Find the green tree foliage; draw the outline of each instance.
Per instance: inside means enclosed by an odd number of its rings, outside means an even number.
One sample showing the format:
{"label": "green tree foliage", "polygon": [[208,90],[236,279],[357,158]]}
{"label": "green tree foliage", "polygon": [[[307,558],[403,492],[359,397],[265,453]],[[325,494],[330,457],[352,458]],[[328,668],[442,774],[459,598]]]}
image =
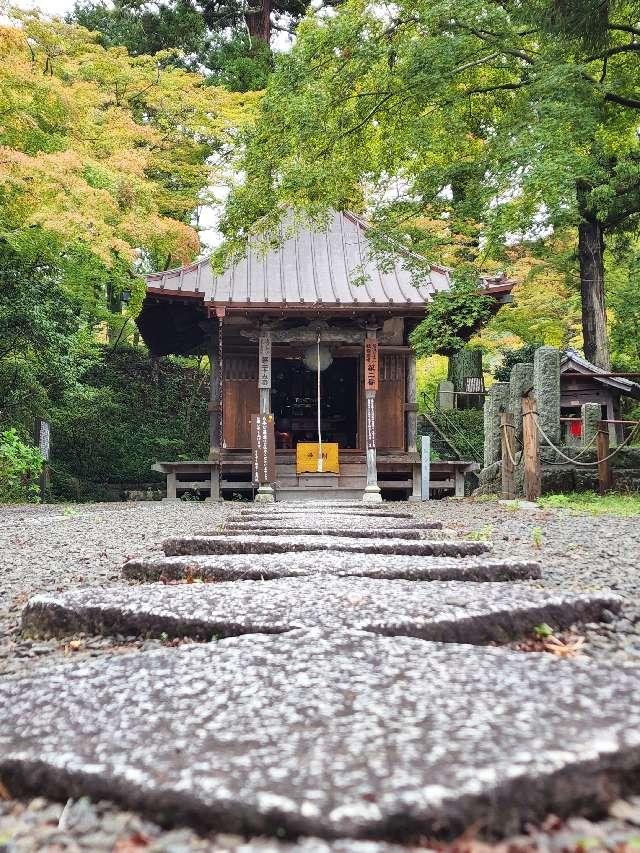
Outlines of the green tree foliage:
{"label": "green tree foliage", "polygon": [[83,310],[81,300],[69,295],[62,286],[64,271],[44,259],[48,253],[45,246],[44,258],[34,251],[29,259],[22,258],[16,250],[0,239],[0,426],[17,426],[24,437],[30,437],[35,416],[47,417],[53,405],[60,404],[76,380],[79,355],[89,346],[88,332],[83,329]]}
{"label": "green tree foliage", "polygon": [[605,322],[603,252],[606,238],[637,230],[640,213],[640,152],[637,131],[640,108],[640,86],[637,11],[631,0],[593,6],[588,0],[489,3],[485,0],[403,0],[388,7],[359,0],[348,0],[333,17],[306,19],[298,28],[298,41],[289,55],[281,58],[262,104],[259,121],[248,139],[241,165],[248,178],[230,197],[224,224],[232,249],[240,245],[257,221],[268,228],[285,207],[299,207],[317,216],[328,207],[346,208],[365,190],[376,221],[414,250],[433,252],[432,234],[414,226],[419,217],[446,219],[451,234],[466,234],[466,253],[477,260],[505,258],[509,243],[566,239],[574,248],[573,266],[580,279],[585,353],[601,366],[609,362]]}
{"label": "green tree foliage", "polygon": [[42,469],[43,460],[39,451],[22,441],[16,430],[8,429],[0,433],[0,503],[13,503],[36,502],[39,496],[39,489],[38,478]]}
{"label": "green tree foliage", "polygon": [[240,0],[159,0],[145,4],[137,0],[117,0],[112,4],[99,0],[77,0],[71,19],[83,26],[100,33],[100,41],[106,47],[124,45],[132,55],[151,54],[169,50],[175,51],[167,61],[195,70],[203,71],[211,82],[225,86],[233,91],[244,92],[263,89],[273,66],[270,46],[274,30],[292,32],[297,22],[306,12],[310,0],[264,0],[258,3],[247,3]]}
{"label": "green tree foliage", "polygon": [[103,499],[108,496],[101,486],[111,484],[163,481],[161,477],[151,471],[151,465],[161,459],[206,458],[208,450],[208,373],[197,359],[165,358],[151,361],[145,351],[129,347],[114,350],[110,347],[102,347],[97,355],[87,360],[75,387],[68,395],[63,405],[53,409],[51,416],[52,483],[55,494],[70,499]]}
{"label": "green tree foliage", "polygon": [[490,317],[493,300],[489,297],[485,296],[478,290],[476,276],[456,278],[450,290],[437,293],[429,307],[426,317],[411,334],[410,342],[419,357],[424,357],[437,354],[450,356],[460,351],[473,333]]}
{"label": "green tree foliage", "polygon": [[142,257],[153,266],[192,259],[199,249],[198,237],[190,222],[212,178],[208,159],[223,144],[242,117],[245,98],[205,85],[202,77],[162,64],[163,55],[130,57],[124,48],[103,49],[86,29],[24,13],[16,26],[0,27],[0,235],[21,257],[33,258],[35,243],[39,257],[64,270],[63,284],[93,301],[98,285],[116,292],[133,291],[132,311],[138,310],[145,290],[142,280],[131,273]]}

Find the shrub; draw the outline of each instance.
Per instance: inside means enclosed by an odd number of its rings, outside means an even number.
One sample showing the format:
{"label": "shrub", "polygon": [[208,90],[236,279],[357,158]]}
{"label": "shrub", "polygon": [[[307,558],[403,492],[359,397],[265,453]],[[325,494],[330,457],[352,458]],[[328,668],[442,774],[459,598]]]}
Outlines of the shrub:
{"label": "shrub", "polygon": [[15,429],[11,428],[0,433],[0,503],[12,503],[35,502],[39,499],[39,484],[38,480],[43,464],[43,459],[39,450],[24,443]]}
{"label": "shrub", "polygon": [[484,446],[484,415],[482,409],[468,409],[466,410],[449,410],[445,412],[437,411],[431,414],[432,419],[443,433],[450,439],[452,443],[460,452],[463,458],[482,459]]}

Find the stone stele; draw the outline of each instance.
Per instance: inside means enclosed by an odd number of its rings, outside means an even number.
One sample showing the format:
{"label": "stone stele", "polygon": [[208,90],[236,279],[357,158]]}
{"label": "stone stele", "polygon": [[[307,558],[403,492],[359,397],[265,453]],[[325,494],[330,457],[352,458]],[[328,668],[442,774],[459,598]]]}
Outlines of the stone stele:
{"label": "stone stele", "polygon": [[640,708],[629,699],[640,691],[639,672],[498,649],[433,644],[348,631],[335,634],[302,631],[279,637],[256,636],[99,660],[6,681],[0,686],[0,780],[15,797],[34,793],[61,799],[86,795],[146,812],[161,822],[252,835],[410,839],[418,836],[452,838],[478,820],[485,833],[511,833],[549,813],[596,812],[629,791],[640,771]]}

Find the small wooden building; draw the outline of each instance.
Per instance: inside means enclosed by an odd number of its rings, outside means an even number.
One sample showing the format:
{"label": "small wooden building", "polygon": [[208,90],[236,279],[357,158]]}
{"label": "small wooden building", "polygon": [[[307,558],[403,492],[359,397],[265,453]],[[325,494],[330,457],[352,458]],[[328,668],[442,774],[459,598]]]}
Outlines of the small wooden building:
{"label": "small wooden building", "polygon": [[[242,260],[217,276],[206,259],[185,267],[147,276],[147,294],[137,325],[152,355],[209,353],[211,366],[210,459],[191,463],[161,463],[159,468],[168,474],[168,497],[175,497],[180,476],[188,475],[191,482],[211,477],[211,497],[253,490],[251,416],[273,413],[276,449],[274,482],[262,485],[279,500],[327,496],[379,500],[381,493],[405,498],[415,492],[418,457],[416,450],[416,361],[407,337],[424,316],[434,294],[451,286],[450,270],[434,265],[424,283],[416,287],[400,253],[394,263],[377,263],[368,241],[366,223],[351,213],[334,213],[325,231],[303,228],[285,233],[270,252],[252,248]],[[317,442],[319,426],[323,441],[339,445],[339,473],[300,473],[296,464],[296,445]],[[509,300],[513,282],[499,276],[482,280],[478,285],[498,303]],[[376,381],[371,381],[371,363],[365,372],[365,348],[371,360],[375,356]],[[321,402],[318,420],[318,392]]]}
{"label": "small wooden building", "polygon": [[[640,385],[621,376],[612,376],[583,357],[576,351],[570,348],[563,352],[560,364],[560,418],[573,418],[573,422],[563,421],[563,439],[571,444],[571,439],[579,437],[570,435],[571,429],[579,429],[579,419],[581,415],[581,406],[586,403],[600,403],[603,420],[619,420],[621,416],[621,397],[640,399]],[[622,440],[622,424],[611,424],[609,426],[610,442],[615,444]]]}

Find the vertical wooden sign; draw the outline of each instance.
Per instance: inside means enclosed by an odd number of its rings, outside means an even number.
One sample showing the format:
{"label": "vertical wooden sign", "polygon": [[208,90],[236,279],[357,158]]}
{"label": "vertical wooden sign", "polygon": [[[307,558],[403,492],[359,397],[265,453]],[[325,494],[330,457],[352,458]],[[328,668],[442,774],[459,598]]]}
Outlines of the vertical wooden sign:
{"label": "vertical wooden sign", "polygon": [[274,418],[272,414],[258,414],[251,416],[252,466],[252,481],[258,485],[275,483],[275,443]]}
{"label": "vertical wooden sign", "polygon": [[271,389],[271,351],[272,349],[271,336],[269,332],[262,332],[259,337],[259,354],[258,377],[258,387],[261,389]]}
{"label": "vertical wooden sign", "polygon": [[378,362],[378,343],[376,339],[366,337],[364,345],[365,362],[364,367],[364,375],[365,389],[374,391],[378,390],[379,375]]}

